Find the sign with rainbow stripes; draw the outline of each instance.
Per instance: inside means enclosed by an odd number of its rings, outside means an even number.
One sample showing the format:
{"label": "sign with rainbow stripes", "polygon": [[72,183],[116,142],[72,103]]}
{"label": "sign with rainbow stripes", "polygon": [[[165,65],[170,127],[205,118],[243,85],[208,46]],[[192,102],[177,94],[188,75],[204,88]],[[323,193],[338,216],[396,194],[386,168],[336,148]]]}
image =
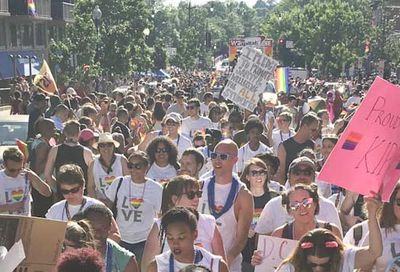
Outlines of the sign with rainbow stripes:
{"label": "sign with rainbow stripes", "polygon": [[275,71],[275,82],[276,92],[284,92],[288,94],[289,94],[289,74],[290,72],[288,67],[278,67]]}
{"label": "sign with rainbow stripes", "polygon": [[371,191],[376,192],[380,192],[383,200],[388,201],[392,192],[400,177],[400,140],[399,136],[400,132],[400,102],[400,88],[378,77],[377,77],[371,87],[352,119],[340,138],[322,169],[318,177],[319,180],[342,187],[348,190],[364,195],[370,195]]}

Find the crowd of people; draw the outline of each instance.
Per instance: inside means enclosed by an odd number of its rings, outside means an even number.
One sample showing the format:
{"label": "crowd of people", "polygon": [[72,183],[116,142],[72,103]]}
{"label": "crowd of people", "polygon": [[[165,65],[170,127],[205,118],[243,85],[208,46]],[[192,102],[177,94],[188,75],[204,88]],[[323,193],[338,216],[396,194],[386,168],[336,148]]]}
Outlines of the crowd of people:
{"label": "crowd of people", "polygon": [[29,114],[27,143],[29,152],[10,147],[3,153],[4,169],[0,171],[0,213],[42,217],[69,222],[56,271],[126,271],[214,271],[251,272],[264,261],[263,252],[257,249],[257,237],[266,235],[299,241],[297,246],[275,271],[365,271],[383,271],[397,259],[400,243],[400,182],[396,187],[388,203],[382,204],[377,192],[364,196],[318,180],[318,174],[358,106],[368,91],[371,81],[357,80],[344,83],[342,90],[314,78],[306,80],[292,79],[290,93],[277,93],[278,103],[272,104],[261,99],[253,113],[243,109],[212,92],[212,85],[224,84],[227,79],[212,73],[199,72],[188,74],[178,73],[170,80],[153,82],[151,78],[135,78],[126,92],[107,89],[102,92],[92,91],[80,96],[71,86],[61,94],[47,95],[23,83],[14,91],[11,114]]}

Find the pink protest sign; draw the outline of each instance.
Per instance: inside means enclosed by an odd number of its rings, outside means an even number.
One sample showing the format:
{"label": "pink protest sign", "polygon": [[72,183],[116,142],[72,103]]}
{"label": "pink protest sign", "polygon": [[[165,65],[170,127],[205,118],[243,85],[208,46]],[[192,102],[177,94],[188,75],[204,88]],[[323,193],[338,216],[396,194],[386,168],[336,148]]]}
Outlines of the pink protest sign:
{"label": "pink protest sign", "polygon": [[317,179],[327,183],[334,184],[354,192],[364,195],[369,195],[371,191],[380,192],[383,200],[388,201],[393,190],[400,176],[400,88],[393,85],[382,79],[377,77],[373,83],[367,95],[356,112],[351,121],[340,138],[321,171]]}

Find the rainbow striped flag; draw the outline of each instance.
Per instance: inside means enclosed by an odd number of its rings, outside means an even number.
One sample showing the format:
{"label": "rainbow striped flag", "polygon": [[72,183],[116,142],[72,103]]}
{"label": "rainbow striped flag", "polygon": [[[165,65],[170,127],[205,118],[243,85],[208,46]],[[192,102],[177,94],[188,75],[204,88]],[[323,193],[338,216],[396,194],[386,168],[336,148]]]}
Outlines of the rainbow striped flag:
{"label": "rainbow striped flag", "polygon": [[34,0],[27,0],[28,15],[33,16],[37,16],[37,13]]}
{"label": "rainbow striped flag", "polygon": [[24,159],[26,163],[29,157],[29,153],[28,144],[21,140],[17,139],[16,140],[16,144],[19,150],[24,154]]}
{"label": "rainbow striped flag", "polygon": [[277,93],[282,92],[289,94],[289,89],[288,85],[289,81],[289,68],[287,67],[278,67],[275,71],[275,83],[276,91]]}

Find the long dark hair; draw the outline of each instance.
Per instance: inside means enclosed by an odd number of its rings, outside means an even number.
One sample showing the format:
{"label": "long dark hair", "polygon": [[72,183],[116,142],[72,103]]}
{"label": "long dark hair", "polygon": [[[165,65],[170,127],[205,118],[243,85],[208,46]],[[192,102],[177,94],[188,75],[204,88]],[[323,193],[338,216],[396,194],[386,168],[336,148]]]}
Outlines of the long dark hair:
{"label": "long dark hair", "polygon": [[396,199],[397,194],[400,189],[400,183],[397,183],[397,184],[392,194],[391,193],[390,201],[383,204],[383,207],[379,217],[380,226],[388,231],[390,231],[395,230],[395,226],[400,219],[400,218],[397,218],[394,211],[394,207]]}
{"label": "long dark hair", "polygon": [[155,155],[159,144],[162,143],[164,144],[166,149],[167,149],[168,159],[169,164],[171,165],[177,170],[181,167],[179,166],[177,156],[178,158],[178,151],[176,146],[172,141],[172,140],[165,136],[157,136],[150,142],[146,150],[147,155],[148,154],[150,161],[150,165],[152,165],[155,161]]}
{"label": "long dark hair", "polygon": [[330,265],[329,272],[338,272],[341,264],[342,255],[344,250],[344,245],[341,240],[330,231],[326,229],[321,228],[317,228],[306,233],[299,241],[297,246],[289,257],[284,260],[280,266],[284,264],[289,263],[293,265],[295,269],[295,272],[308,272],[313,270],[308,263],[307,256],[330,257],[329,261]]}

